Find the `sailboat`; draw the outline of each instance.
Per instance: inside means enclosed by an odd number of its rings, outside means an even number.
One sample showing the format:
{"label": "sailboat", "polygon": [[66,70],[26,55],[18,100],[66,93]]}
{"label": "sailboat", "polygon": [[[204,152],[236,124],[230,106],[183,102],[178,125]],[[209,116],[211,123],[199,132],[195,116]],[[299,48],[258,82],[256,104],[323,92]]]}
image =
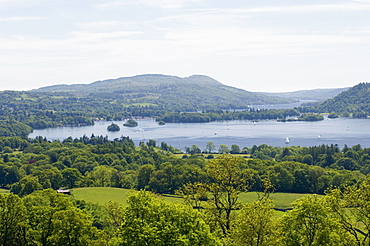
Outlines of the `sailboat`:
{"label": "sailboat", "polygon": [[286,144],[289,144],[290,141],[288,137],[287,137],[285,141]]}

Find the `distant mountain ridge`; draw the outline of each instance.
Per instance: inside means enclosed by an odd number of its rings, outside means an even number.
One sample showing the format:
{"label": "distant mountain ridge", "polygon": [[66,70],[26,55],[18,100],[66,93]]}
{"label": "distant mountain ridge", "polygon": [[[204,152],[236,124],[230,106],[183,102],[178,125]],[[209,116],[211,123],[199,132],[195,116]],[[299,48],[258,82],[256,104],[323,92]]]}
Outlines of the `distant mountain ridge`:
{"label": "distant mountain ridge", "polygon": [[323,101],[332,98],[336,96],[342,92],[347,90],[351,87],[347,87],[343,88],[319,89],[306,90],[302,90],[290,92],[267,93],[262,93],[269,96],[274,96],[295,100],[299,99],[300,100],[314,100]]}
{"label": "distant mountain ridge", "polygon": [[94,82],[90,84],[59,85],[49,86],[34,90],[36,92],[62,92],[75,93],[81,96],[91,96],[115,99],[126,100],[128,104],[136,103],[157,105],[168,109],[195,110],[202,110],[216,108],[244,108],[250,104],[270,104],[289,103],[294,100],[269,96],[254,92],[251,92],[222,84],[216,80],[204,75],[194,75],[183,78],[175,76],[155,74],[147,74],[129,77],[125,77]]}
{"label": "distant mountain ridge", "polygon": [[43,87],[35,90],[38,91],[46,91],[50,92],[63,91],[76,91],[83,90],[86,92],[87,89],[90,94],[91,90],[103,88],[106,90],[112,91],[112,90],[127,86],[149,86],[165,84],[178,83],[191,83],[208,85],[215,86],[222,86],[223,84],[215,80],[210,77],[203,75],[194,75],[187,77],[182,78],[176,76],[156,74],[145,74],[143,75],[138,75],[130,77],[122,77],[115,79],[110,79],[99,81],[94,82],[89,84],[73,84],[71,85],[63,84]]}

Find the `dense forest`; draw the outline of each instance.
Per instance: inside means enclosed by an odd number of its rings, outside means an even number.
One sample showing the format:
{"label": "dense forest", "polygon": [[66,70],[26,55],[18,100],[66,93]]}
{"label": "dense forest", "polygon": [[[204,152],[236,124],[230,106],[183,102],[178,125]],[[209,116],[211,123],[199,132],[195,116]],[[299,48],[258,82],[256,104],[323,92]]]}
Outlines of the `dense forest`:
{"label": "dense forest", "polygon": [[[136,147],[130,138],[124,137],[111,141],[101,136],[84,137],[50,142],[40,136],[32,141],[13,136],[0,138],[1,153],[0,166],[1,187],[10,188],[11,194],[0,194],[0,239],[2,245],[216,245],[368,245],[370,220],[364,214],[368,214],[370,179],[367,175],[370,171],[370,149],[359,146],[339,148],[335,145],[325,146],[277,148],[265,145],[239,148],[244,154],[242,158],[235,154],[219,154],[210,148],[201,153],[197,152],[184,155],[174,155],[175,149],[165,143],[158,145],[153,139]],[[111,202],[102,206],[85,202],[63,194],[57,194],[55,190],[61,187],[70,188],[92,186],[129,188],[140,191],[131,193],[126,206]],[[277,217],[269,194],[276,191],[327,194],[307,196],[293,203],[293,209]],[[250,191],[261,191],[260,200],[244,204],[239,201],[239,194]],[[183,204],[173,204],[153,194],[176,194],[183,197]],[[198,146],[191,146],[195,151]],[[209,142],[206,147],[213,146]],[[233,145],[232,150],[238,149]]]}
{"label": "dense forest", "polygon": [[[2,155],[0,162],[0,187],[9,188],[13,193],[23,196],[39,189],[66,187],[68,188],[96,186],[102,187],[106,186],[139,190],[144,189],[158,193],[167,193],[172,194],[186,183],[191,182],[201,182],[206,180],[205,165],[218,155],[212,147],[212,142],[206,144],[203,153],[198,146],[194,145],[188,148],[188,154],[177,156],[173,154],[177,150],[163,142],[157,146],[156,141],[150,140],[146,143],[142,142],[138,148],[129,137],[122,137],[111,141],[104,137],[83,137],[77,139],[67,138],[63,142],[57,141],[50,142],[41,137],[31,140],[26,140],[19,137],[8,137],[0,139],[0,148]],[[250,174],[250,185],[249,190],[260,191],[262,186],[261,180],[268,177],[276,191],[283,192],[316,193],[323,194],[327,188],[356,183],[364,179],[364,175],[370,174],[370,149],[358,146],[346,147],[341,150],[335,145],[328,146],[302,147],[289,147],[281,148],[263,145],[250,148],[233,145],[229,151],[228,146],[220,145],[219,152],[238,154],[235,152],[249,154],[251,158],[241,158],[240,162],[243,163],[243,172]]]}

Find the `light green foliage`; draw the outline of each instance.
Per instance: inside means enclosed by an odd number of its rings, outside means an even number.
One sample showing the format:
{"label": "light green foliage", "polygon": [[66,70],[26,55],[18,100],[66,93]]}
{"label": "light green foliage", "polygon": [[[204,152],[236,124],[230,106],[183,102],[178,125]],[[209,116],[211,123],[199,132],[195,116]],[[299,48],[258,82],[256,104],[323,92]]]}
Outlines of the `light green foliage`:
{"label": "light green foliage", "polygon": [[219,149],[218,147],[218,152],[222,154],[229,153],[230,153],[230,150],[228,146],[224,144],[220,144]]}
{"label": "light green foliage", "polygon": [[[216,159],[208,161],[206,165],[206,171],[208,178],[208,182],[188,184],[177,192],[184,197],[188,203],[192,204],[198,207],[203,206],[208,221],[212,227],[213,230],[221,230],[221,232],[225,237],[229,231],[234,211],[241,208],[241,205],[238,199],[241,192],[247,190],[250,179],[250,174],[242,170],[243,159],[226,154],[220,156]],[[203,200],[207,201],[203,203],[199,202]]]}
{"label": "light green foliage", "polygon": [[57,211],[53,216],[53,232],[50,238],[50,242],[55,245],[89,245],[96,229],[92,227],[92,222],[89,216],[79,209],[75,207],[71,207],[66,210]]}
{"label": "light green foliage", "polygon": [[91,240],[94,230],[91,219],[84,213],[73,205],[69,198],[50,189],[30,194],[24,198],[24,203],[27,209],[29,224],[30,225],[28,235],[30,242],[37,245],[88,245]]}
{"label": "light green foliage", "polygon": [[328,200],[324,197],[312,196],[306,196],[293,203],[293,209],[285,214],[281,219],[281,233],[283,237],[280,245],[334,245],[348,245],[349,234],[344,231],[339,223],[339,221],[332,216]]}
{"label": "light green foliage", "polygon": [[21,199],[17,195],[11,194],[0,194],[0,245],[23,245],[25,242],[25,233],[27,226],[25,214],[26,211]]}
{"label": "light green foliage", "polygon": [[149,192],[141,191],[128,197],[128,205],[124,210],[124,221],[121,225],[120,229],[121,245],[198,245],[218,245],[218,241],[210,232],[209,228],[201,218],[197,211],[183,205],[170,203],[157,198]]}
{"label": "light green foliage", "polygon": [[92,179],[94,185],[99,187],[103,187],[110,186],[113,173],[115,169],[111,167],[103,165],[102,165],[95,167],[92,172],[90,172],[87,176]]}
{"label": "light green foliage", "polygon": [[241,192],[247,190],[250,179],[249,174],[242,171],[241,166],[242,159],[240,158],[229,155],[223,155],[218,158],[210,161],[206,164],[206,172],[212,181],[206,185],[209,195],[206,205],[206,210],[209,214],[211,218],[221,229],[223,234],[226,235],[230,229],[233,211],[240,208],[241,205],[238,199]]}
{"label": "light green foliage", "polygon": [[341,225],[348,233],[352,235],[357,245],[369,245],[370,241],[370,176],[368,175],[365,181],[359,186],[349,186],[342,190],[338,189],[332,190],[328,192],[328,196],[331,200],[330,206],[334,213],[335,217],[339,220]]}
{"label": "light green foliage", "polygon": [[205,151],[209,153],[213,153],[211,152],[215,151],[216,148],[214,143],[212,142],[207,142],[206,144]]}
{"label": "light green foliage", "polygon": [[244,203],[242,209],[235,220],[233,221],[230,235],[227,245],[237,246],[246,245],[253,246],[274,245],[278,245],[279,239],[278,226],[274,218],[274,213],[272,200],[268,199],[266,196],[261,199],[250,203]]}

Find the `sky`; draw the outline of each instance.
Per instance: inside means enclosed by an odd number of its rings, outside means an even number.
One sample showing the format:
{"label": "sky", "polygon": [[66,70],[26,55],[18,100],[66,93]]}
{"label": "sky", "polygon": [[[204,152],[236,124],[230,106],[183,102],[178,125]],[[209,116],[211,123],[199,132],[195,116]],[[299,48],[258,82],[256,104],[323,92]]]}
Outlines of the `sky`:
{"label": "sky", "polygon": [[209,76],[226,85],[257,92],[282,92],[321,88],[336,88],[353,86],[361,82],[370,82],[370,0],[293,0],[135,0],[0,0],[0,90],[25,90],[58,84],[92,83],[94,81],[145,74],[161,74],[187,77],[196,74]]}

